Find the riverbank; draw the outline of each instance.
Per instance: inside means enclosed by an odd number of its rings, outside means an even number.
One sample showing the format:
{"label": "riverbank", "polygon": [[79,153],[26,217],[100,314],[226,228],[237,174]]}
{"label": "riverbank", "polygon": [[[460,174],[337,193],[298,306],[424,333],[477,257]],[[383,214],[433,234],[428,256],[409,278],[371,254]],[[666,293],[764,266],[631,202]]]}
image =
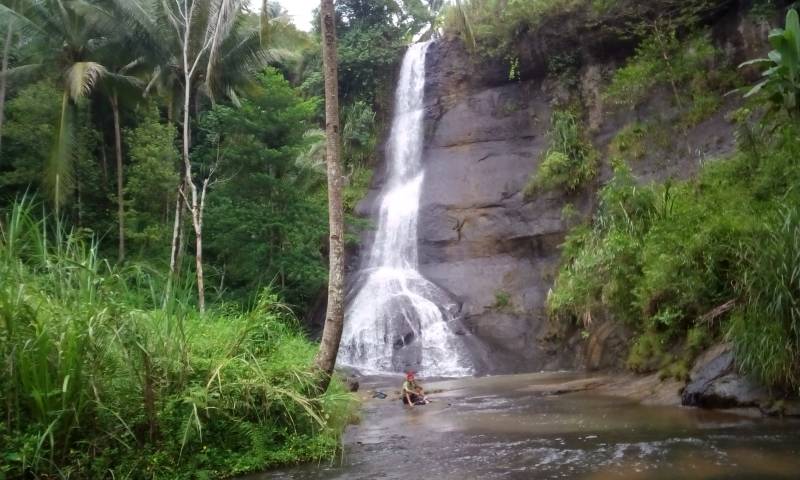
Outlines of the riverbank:
{"label": "riverbank", "polygon": [[[555,478],[601,479],[612,478],[658,479],[663,478],[699,479],[716,478],[793,478],[800,469],[800,438],[796,433],[800,423],[795,420],[755,417],[735,411],[716,411],[676,406],[681,397],[667,394],[667,387],[652,389],[651,379],[585,375],[578,373],[543,373],[433,381],[424,382],[434,403],[412,409],[400,405],[397,379],[375,378],[363,379],[359,395],[364,399],[360,424],[349,427],[344,438],[344,452],[336,462],[304,466],[252,476],[248,480],[283,479],[406,479],[409,473],[440,479],[502,478],[506,479]],[[388,394],[386,399],[371,398],[377,390]]]}

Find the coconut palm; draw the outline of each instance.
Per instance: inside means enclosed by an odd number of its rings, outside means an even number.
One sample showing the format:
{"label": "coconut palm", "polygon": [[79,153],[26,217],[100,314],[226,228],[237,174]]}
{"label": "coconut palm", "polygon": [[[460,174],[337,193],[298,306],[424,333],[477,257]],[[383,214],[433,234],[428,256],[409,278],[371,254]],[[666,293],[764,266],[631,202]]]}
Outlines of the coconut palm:
{"label": "coconut palm", "polygon": [[7,76],[11,78],[18,73],[42,76],[54,76],[63,89],[61,114],[54,145],[45,169],[45,181],[56,209],[60,208],[69,197],[73,182],[72,164],[74,148],[74,110],[78,101],[89,96],[104,77],[116,76],[97,60],[97,51],[106,47],[119,35],[114,16],[98,4],[79,0],[3,0],[0,6],[0,23],[13,22],[22,37],[26,39],[26,47],[31,53],[31,61],[24,65],[8,71]]}

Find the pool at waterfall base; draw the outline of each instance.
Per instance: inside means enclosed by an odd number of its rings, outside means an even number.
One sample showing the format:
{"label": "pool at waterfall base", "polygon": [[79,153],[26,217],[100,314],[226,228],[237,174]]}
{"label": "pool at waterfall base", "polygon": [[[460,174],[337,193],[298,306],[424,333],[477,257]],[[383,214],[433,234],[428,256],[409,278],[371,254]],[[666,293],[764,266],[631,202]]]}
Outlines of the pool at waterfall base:
{"label": "pool at waterfall base", "polygon": [[[488,479],[800,479],[800,421],[760,417],[748,412],[713,411],[673,406],[647,406],[625,398],[601,395],[589,390],[561,388],[590,378],[580,373],[543,373],[505,376],[429,381],[423,383],[434,402],[410,409],[397,400],[401,378],[373,378],[363,381],[360,396],[365,397],[360,422],[347,428],[342,456],[331,462],[250,476],[250,480],[281,479],[400,479],[417,478],[450,480]],[[372,399],[370,392],[381,391],[389,394],[386,399]]]}

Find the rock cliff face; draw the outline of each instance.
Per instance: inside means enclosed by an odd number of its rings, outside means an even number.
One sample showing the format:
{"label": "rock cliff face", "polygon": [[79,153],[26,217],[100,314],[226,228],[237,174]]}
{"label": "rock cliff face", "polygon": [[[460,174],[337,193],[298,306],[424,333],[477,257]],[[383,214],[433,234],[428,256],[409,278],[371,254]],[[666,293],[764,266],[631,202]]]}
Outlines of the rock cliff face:
{"label": "rock cliff face", "polygon": [[[497,78],[480,78],[460,44],[455,42],[440,42],[431,47],[428,54],[427,113],[428,133],[425,150],[426,174],[421,203],[419,233],[421,270],[424,275],[449,291],[462,302],[461,312],[465,326],[488,347],[479,361],[488,372],[570,367],[572,355],[551,355],[538,345],[545,323],[542,308],[558,262],[558,246],[567,227],[560,213],[567,200],[558,194],[541,196],[526,202],[522,191],[548,145],[546,134],[551,107],[537,80],[492,85]],[[575,199],[587,210],[589,195]]]}
{"label": "rock cliff face", "polygon": [[[676,122],[680,112],[670,112],[669,92],[654,91],[650,100],[634,111],[615,111],[605,106],[600,93],[611,72],[632,52],[632,46],[612,37],[584,36],[584,43],[569,44],[581,56],[577,92],[566,92],[564,86],[545,76],[544,58],[565,48],[565,38],[576,39],[568,24],[564,33],[546,32],[532,35],[530,50],[521,80],[509,81],[507,65],[478,63],[458,41],[442,40],[430,46],[427,57],[425,175],[419,225],[421,273],[459,299],[463,324],[482,347],[474,349],[479,373],[506,373],[580,367],[603,368],[620,366],[625,332],[598,319],[588,343],[548,322],[544,304],[559,263],[559,246],[575,219],[565,219],[561,212],[569,203],[584,219],[592,214],[596,191],[611,175],[606,150],[613,137],[632,120],[645,120],[657,113],[663,122]],[[525,199],[523,190],[548,146],[547,132],[553,106],[576,94],[583,105],[592,139],[601,156],[601,172],[595,184],[576,194],[548,193]],[[686,132],[669,152],[647,153],[631,167],[642,182],[694,175],[701,164],[733,150],[733,128],[724,118],[734,105],[727,105],[710,118]],[[722,2],[712,19],[716,44],[730,52],[733,59],[747,58],[763,43],[765,24],[754,23],[741,14],[737,2]],[[371,212],[382,175],[378,174],[374,192],[361,206],[361,213]]]}

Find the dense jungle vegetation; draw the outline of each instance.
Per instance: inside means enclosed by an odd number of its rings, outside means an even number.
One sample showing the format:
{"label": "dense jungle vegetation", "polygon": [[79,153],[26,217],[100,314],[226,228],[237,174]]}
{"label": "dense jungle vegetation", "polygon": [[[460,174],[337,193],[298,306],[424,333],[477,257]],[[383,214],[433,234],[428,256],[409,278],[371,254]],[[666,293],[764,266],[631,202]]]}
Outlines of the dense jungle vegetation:
{"label": "dense jungle vegetation", "polygon": [[[317,391],[311,361],[317,348],[298,322],[324,294],[328,234],[324,152],[323,77],[319,25],[309,33],[298,30],[278,3],[225,0],[0,0],[0,413],[0,478],[218,478],[299,461],[329,461],[336,453],[344,425],[354,417],[357,406],[338,378],[324,394]],[[729,339],[736,345],[740,366],[780,390],[800,387],[800,234],[799,157],[800,27],[796,14],[770,36],[770,56],[739,71],[699,20],[712,1],[669,2],[669,14],[648,22],[624,0],[338,0],[336,6],[346,212],[350,214],[370,183],[377,144],[389,121],[394,73],[407,43],[440,35],[462,39],[475,57],[501,60],[513,82],[526,72],[520,58],[526,35],[554,16],[580,13],[595,22],[620,17],[623,34],[637,44],[634,54],[608,78],[602,94],[610,109],[636,108],[655,88],[666,92],[677,117],[630,123],[605,149],[594,145],[581,100],[558,105],[551,119],[551,144],[524,194],[561,189],[577,194],[598,186],[598,210],[569,234],[547,307],[552,319],[590,329],[592,318],[610,316],[635,332],[628,367],[685,378],[690,359],[714,340]],[[737,126],[738,150],[728,158],[707,160],[696,179],[641,185],[630,166],[652,152],[668,155],[671,135],[679,135],[718,112],[734,96],[741,105],[727,115]],[[547,75],[576,90],[580,61],[571,51],[549,58]],[[750,14],[774,21],[780,5],[767,0],[754,2]],[[364,224],[350,215],[348,221],[351,242]],[[603,161],[613,166],[613,176],[603,178]],[[762,68],[764,82],[747,87]]]}
{"label": "dense jungle vegetation", "polygon": [[[0,478],[217,478],[299,461],[330,461],[338,450],[343,426],[354,417],[355,401],[336,378],[325,393],[318,392],[312,361],[317,349],[298,322],[324,293],[328,236],[324,133],[323,78],[319,26],[308,32],[298,30],[280,3],[227,0],[1,0],[2,70],[0,74],[0,447]],[[336,2],[346,209],[351,212],[370,181],[376,142],[386,123],[395,67],[409,41],[431,29],[437,2],[381,0],[343,0]],[[351,217],[349,230],[355,235],[362,226]]]}

